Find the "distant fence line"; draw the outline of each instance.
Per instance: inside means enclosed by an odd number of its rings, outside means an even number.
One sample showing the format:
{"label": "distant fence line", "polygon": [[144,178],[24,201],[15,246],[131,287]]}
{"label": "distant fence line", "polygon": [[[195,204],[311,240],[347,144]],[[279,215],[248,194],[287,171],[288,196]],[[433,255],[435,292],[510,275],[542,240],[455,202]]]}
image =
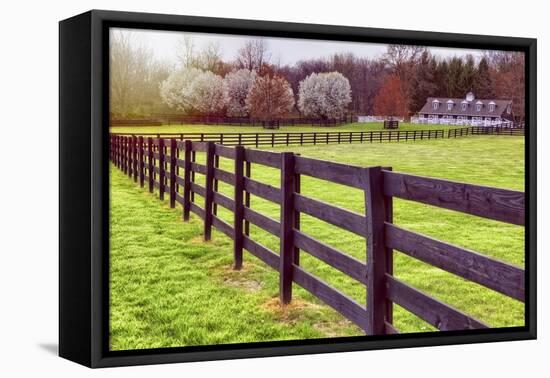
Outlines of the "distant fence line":
{"label": "distant fence line", "polygon": [[415,124],[449,125],[454,126],[463,126],[486,127],[511,128],[524,128],[524,123],[517,123],[513,121],[505,120],[498,120],[468,119],[446,118],[439,117],[437,118],[433,118],[413,116],[410,120],[410,123]]}
{"label": "distant fence line", "polygon": [[[432,297],[393,276],[393,258],[394,250],[520,301],[525,302],[524,270],[475,252],[399,227],[393,223],[393,198],[400,198],[498,221],[525,226],[525,200],[523,192],[481,186],[392,172],[391,168],[373,167],[366,168],[303,157],[290,152],[280,153],[236,147],[229,147],[211,142],[132,136],[110,135],[110,161],[142,187],[147,186],[151,193],[157,189],[161,200],[167,193],[172,209],[179,203],[183,210],[183,220],[188,221],[192,212],[203,220],[204,239],[210,241],[213,227],[233,240],[234,269],[242,269],[244,249],[278,272],[280,301],[285,304],[292,300],[292,284],[296,283],[361,328],[368,336],[399,333],[393,323],[393,304],[397,304],[442,331],[489,328],[486,324]],[[365,238],[365,259],[359,260],[309,235],[300,225],[300,214],[306,214]],[[362,190],[365,198],[365,213],[358,213],[306,196],[300,188],[302,175]],[[366,304],[359,303],[306,270],[300,263],[300,253],[310,254],[365,286]],[[275,187],[252,179],[252,164],[274,168],[280,172],[280,187]],[[251,209],[250,194],[280,205],[280,219],[275,219]],[[278,253],[255,241],[249,231],[250,223],[279,238],[280,249]],[[216,214],[217,205],[231,211],[233,221],[229,224]],[[232,172],[219,168],[219,157],[234,161]],[[233,189],[230,195],[218,191],[217,181],[231,185]],[[195,174],[204,176],[204,186],[196,183]],[[197,154],[205,154],[205,164],[197,163]],[[201,207],[195,196],[203,197]]]}
{"label": "distant fence line", "polygon": [[488,127],[471,127],[465,128],[442,130],[396,130],[333,132],[302,132],[242,133],[122,133],[112,133],[112,135],[130,135],[154,136],[158,138],[172,138],[202,142],[209,141],[228,146],[235,146],[239,145],[260,147],[264,146],[293,145],[312,145],[354,143],[364,143],[414,141],[449,138],[454,138],[473,135],[508,135],[513,136],[524,135],[524,129],[515,129]]}
{"label": "distant fence line", "polygon": [[363,115],[359,115],[361,116],[357,116],[357,122],[360,123],[371,123],[388,121],[389,120],[403,122],[405,121],[405,118],[400,116],[383,116]]}
{"label": "distant fence line", "polygon": [[353,115],[347,115],[342,117],[330,119],[305,117],[283,118],[279,118],[272,120],[268,120],[251,117],[204,116],[191,116],[167,114],[157,114],[147,119],[110,119],[110,126],[140,126],[159,125],[166,124],[170,125],[177,124],[197,124],[220,125],[247,126],[261,126],[265,127],[274,126],[290,126],[303,125],[332,126],[354,122],[356,117]]}

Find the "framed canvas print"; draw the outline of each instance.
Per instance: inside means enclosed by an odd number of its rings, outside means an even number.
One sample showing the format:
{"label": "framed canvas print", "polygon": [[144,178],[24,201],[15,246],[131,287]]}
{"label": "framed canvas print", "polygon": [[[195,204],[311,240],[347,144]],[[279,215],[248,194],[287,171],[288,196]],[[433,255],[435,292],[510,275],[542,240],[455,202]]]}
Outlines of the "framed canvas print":
{"label": "framed canvas print", "polygon": [[60,356],[88,366],[99,367],[528,339],[536,338],[535,157],[536,119],[536,43],[534,39],[103,11],[91,11],[60,22]]}

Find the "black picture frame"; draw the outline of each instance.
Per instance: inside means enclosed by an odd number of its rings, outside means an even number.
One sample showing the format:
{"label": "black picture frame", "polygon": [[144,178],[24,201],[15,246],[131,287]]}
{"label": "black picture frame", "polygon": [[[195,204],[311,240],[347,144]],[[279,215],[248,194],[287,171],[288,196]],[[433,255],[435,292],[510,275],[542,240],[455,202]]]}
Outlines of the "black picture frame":
{"label": "black picture frame", "polygon": [[[519,340],[536,339],[536,97],[536,39],[320,25],[246,20],[93,10],[60,22],[59,85],[60,202],[59,250],[59,356],[89,367],[102,367],[304,354]],[[525,157],[526,189],[526,281],[525,326],[487,330],[322,339],[128,351],[108,351],[108,257],[109,142],[108,127],[108,27],[191,31],[316,39],[413,44],[436,46],[524,51],[526,61],[526,141]]]}

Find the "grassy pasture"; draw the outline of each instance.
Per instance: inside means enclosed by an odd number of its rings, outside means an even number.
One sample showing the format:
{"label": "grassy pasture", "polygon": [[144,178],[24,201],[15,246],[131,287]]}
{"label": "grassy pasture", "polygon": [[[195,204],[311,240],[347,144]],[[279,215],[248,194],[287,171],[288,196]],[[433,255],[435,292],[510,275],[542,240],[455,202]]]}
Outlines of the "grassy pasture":
{"label": "grassy pasture", "polygon": [[[358,328],[295,284],[293,303],[285,308],[278,306],[278,274],[245,251],[243,271],[232,271],[232,241],[214,229],[212,242],[202,242],[202,221],[193,215],[189,224],[181,222],[181,206],[173,209],[134,183],[116,169],[111,168],[111,348],[115,350],[328,337],[364,334]],[[274,151],[293,151],[305,156],[365,166],[381,165],[390,166],[396,171],[524,191],[524,137],[477,136],[465,138],[398,143],[352,144],[273,148]],[[401,226],[524,267],[524,228],[406,201],[395,199],[394,204],[394,222]],[[427,293],[472,315],[494,327],[523,325],[524,305],[519,302],[408,257],[395,251],[394,274],[400,279]],[[312,178],[302,177],[302,194],[360,213],[364,212],[363,192]],[[365,260],[365,240],[359,237],[303,214],[301,230],[360,259]],[[302,251],[301,266],[361,303],[365,303],[366,287]],[[402,332],[420,332],[434,330],[431,326],[394,305],[394,324]],[[252,178],[279,187],[279,173],[274,169],[253,164]],[[275,219],[279,219],[278,206],[252,195],[252,208]],[[252,238],[277,252],[279,247],[276,238],[251,225]],[[218,206],[220,217],[232,223],[232,213]],[[232,187],[219,182],[219,190],[232,198]],[[220,158],[221,168],[233,172],[232,161]],[[197,173],[197,182],[201,183],[202,176]],[[202,198],[197,196],[197,201],[202,207]],[[198,154],[199,163],[205,158]]]}
{"label": "grassy pasture", "polygon": [[[280,129],[264,129],[260,126],[241,126],[219,125],[189,124],[181,125],[177,124],[157,126],[137,126],[111,127],[110,131],[114,133],[223,133],[243,133],[248,132],[259,133],[266,132],[264,133],[278,132],[282,133],[293,132],[317,132],[358,131],[366,131],[383,130],[383,123],[379,122],[371,123],[352,123],[327,127],[307,125],[285,126],[281,126]],[[405,123],[400,123],[399,130],[428,130],[457,128],[460,126],[424,125]]]}

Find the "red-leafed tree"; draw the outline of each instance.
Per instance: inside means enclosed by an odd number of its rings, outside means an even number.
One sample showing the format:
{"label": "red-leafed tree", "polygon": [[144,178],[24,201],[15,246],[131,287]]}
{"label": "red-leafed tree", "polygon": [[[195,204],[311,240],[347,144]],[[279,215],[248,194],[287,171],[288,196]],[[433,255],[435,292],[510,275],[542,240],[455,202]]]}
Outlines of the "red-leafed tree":
{"label": "red-leafed tree", "polygon": [[408,106],[406,97],[404,94],[402,83],[397,75],[393,74],[386,77],[383,84],[375,98],[374,103],[374,110],[376,115],[387,116],[406,116],[408,112]]}
{"label": "red-leafed tree", "polygon": [[279,76],[275,76],[265,75],[266,76],[257,77],[247,97],[246,102],[250,110],[250,115],[265,120],[273,120],[285,115],[291,111],[295,102],[293,92],[288,81]]}

